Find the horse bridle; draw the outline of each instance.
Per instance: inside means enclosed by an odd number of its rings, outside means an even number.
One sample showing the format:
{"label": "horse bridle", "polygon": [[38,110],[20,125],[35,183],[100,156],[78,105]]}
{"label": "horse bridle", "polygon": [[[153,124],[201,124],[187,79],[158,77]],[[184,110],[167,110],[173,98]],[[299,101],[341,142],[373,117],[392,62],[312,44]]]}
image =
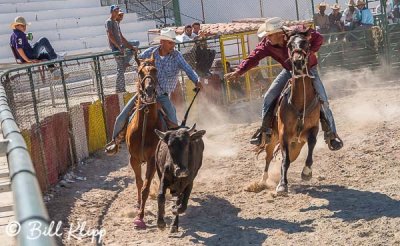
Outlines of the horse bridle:
{"label": "horse bridle", "polygon": [[[288,52],[289,60],[291,61],[292,65],[292,78],[296,78],[303,77],[307,76],[311,78],[314,78],[314,76],[310,75],[308,68],[308,59],[310,55],[310,51],[305,51],[304,49],[298,48],[291,50],[288,47]],[[295,75],[293,58],[294,53],[302,53],[304,56],[305,61],[305,65],[306,73],[302,75]],[[287,45],[291,44],[296,36],[295,34],[294,36],[290,37],[289,41],[288,41]],[[309,43],[308,46],[310,45]]]}
{"label": "horse bridle", "polygon": [[[297,126],[298,137],[297,138],[299,142],[300,140],[299,135],[301,131],[301,129],[304,125],[305,120],[305,116],[317,105],[318,101],[318,96],[316,95],[313,101],[307,107],[306,102],[305,77],[314,78],[316,76],[312,76],[309,72],[308,67],[308,59],[310,55],[310,51],[305,51],[304,49],[296,48],[292,50],[291,51],[288,47],[288,51],[289,58],[292,64],[292,79],[289,81],[292,81],[298,78],[302,78],[303,85],[304,97],[303,111],[301,112],[296,109],[292,104],[291,99],[291,97],[289,98],[288,103],[291,108],[296,112],[297,118],[298,123],[297,121],[298,128]],[[295,52],[304,54],[305,63],[305,67],[306,73],[301,75],[295,75],[294,66],[293,56]],[[292,42],[293,42],[295,36],[297,35],[295,35],[290,38],[288,42],[288,46]],[[307,45],[310,46],[310,44]]]}
{"label": "horse bridle", "polygon": [[[141,101],[144,107],[145,106],[156,103],[157,91],[156,89],[158,84],[158,80],[154,78],[151,74],[147,74],[142,78],[140,78],[139,84],[140,82],[140,87],[139,94],[140,98],[143,98],[144,96],[144,91],[143,84],[145,80],[149,78],[156,83],[155,84],[154,92],[156,96],[155,96],[153,101],[149,103],[147,102]],[[140,73],[145,66],[151,66],[155,67],[154,64],[153,64],[149,62],[145,62],[142,64],[140,64],[140,66],[138,70],[139,77],[140,77]]]}

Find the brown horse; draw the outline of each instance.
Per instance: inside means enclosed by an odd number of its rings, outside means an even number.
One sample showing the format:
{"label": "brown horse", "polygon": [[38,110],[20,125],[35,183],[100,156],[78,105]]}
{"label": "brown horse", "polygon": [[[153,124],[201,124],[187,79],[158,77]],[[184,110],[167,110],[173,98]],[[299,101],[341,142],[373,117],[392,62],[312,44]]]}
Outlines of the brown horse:
{"label": "brown horse", "polygon": [[[133,118],[127,128],[126,137],[126,141],[130,156],[130,164],[134,171],[135,175],[137,190],[137,200],[138,214],[134,221],[135,228],[140,229],[145,229],[146,225],[143,220],[145,204],[149,194],[150,185],[156,171],[155,162],[155,152],[159,139],[154,132],[155,128],[161,130],[162,125],[159,119],[156,98],[156,87],[158,83],[157,76],[157,70],[155,66],[155,62],[153,56],[149,59],[140,60],[135,57],[138,67],[139,82],[138,85],[138,99],[136,103],[136,112]],[[147,162],[144,183],[141,174],[141,165]]]}
{"label": "brown horse", "polygon": [[287,172],[291,162],[296,160],[304,144],[308,143],[308,155],[301,176],[303,180],[310,180],[312,176],[312,171],[311,167],[313,162],[312,155],[317,139],[316,139],[319,129],[320,107],[319,98],[313,86],[313,77],[309,74],[307,66],[309,52],[308,30],[299,31],[295,29],[295,31],[291,31],[285,30],[288,39],[289,59],[291,60],[293,71],[292,70],[293,77],[288,81],[289,89],[286,89],[278,104],[277,119],[274,123],[273,132],[270,144],[265,145],[266,157],[266,163],[263,176],[261,182],[253,184],[247,190],[253,191],[265,188],[268,175],[268,171],[270,163],[273,158],[275,149],[278,145],[282,153],[281,178],[276,190],[278,194],[282,194],[287,193],[288,189]]}

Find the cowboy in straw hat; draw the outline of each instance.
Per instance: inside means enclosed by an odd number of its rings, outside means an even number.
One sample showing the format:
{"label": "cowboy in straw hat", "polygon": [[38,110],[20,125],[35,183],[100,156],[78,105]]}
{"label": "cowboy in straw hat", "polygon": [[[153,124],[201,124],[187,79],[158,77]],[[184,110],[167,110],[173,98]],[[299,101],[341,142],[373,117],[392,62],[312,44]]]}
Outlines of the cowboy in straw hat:
{"label": "cowboy in straw hat", "polygon": [[314,23],[316,27],[317,30],[322,33],[328,33],[329,31],[330,26],[329,19],[328,15],[325,14],[325,11],[328,6],[329,8],[329,5],[324,2],[322,2],[318,4],[317,7],[319,10],[319,12],[318,13],[314,15]]}
{"label": "cowboy in straw hat", "polygon": [[360,26],[357,28],[364,29],[368,29],[372,27],[374,23],[374,19],[372,13],[370,9],[366,7],[366,3],[362,0],[358,0],[356,4],[356,5],[359,10],[358,14],[357,14],[356,18]]}
{"label": "cowboy in straw hat", "polygon": [[336,3],[335,4],[331,6],[332,10],[333,10],[331,14],[329,16],[330,28],[330,32],[340,32],[344,31],[344,28],[342,20],[341,21],[342,15],[339,10],[340,10],[340,5]]}
{"label": "cowboy in straw hat", "polygon": [[[170,28],[162,28],[159,35],[153,41],[159,43],[159,45],[148,48],[139,55],[139,59],[154,59],[157,70],[157,77],[158,85],[156,89],[157,91],[157,100],[162,106],[169,120],[176,125],[178,125],[175,106],[173,104],[170,99],[171,93],[175,90],[178,80],[179,71],[184,70],[188,77],[193,82],[195,87],[199,89],[202,87],[197,74],[184,59],[180,51],[175,50],[176,36],[174,30]],[[118,116],[115,123],[112,139],[105,147],[106,154],[113,155],[117,153],[119,149],[119,144],[123,141],[125,134],[122,133],[126,130],[126,126],[131,112],[133,111],[137,97],[137,93],[130,100]]]}
{"label": "cowboy in straw hat", "polygon": [[349,0],[347,4],[345,5],[350,6],[351,6],[355,7],[356,5],[354,1],[355,0]]}
{"label": "cowboy in straw hat", "polygon": [[355,0],[349,0],[347,4],[345,5],[349,6],[344,10],[342,15],[344,18],[344,30],[347,31],[353,30],[354,28],[357,24],[357,20],[356,18],[358,14],[359,10],[355,7],[356,5],[354,1]]}
{"label": "cowboy in straw hat", "polygon": [[[246,59],[242,61],[235,71],[228,73],[223,77],[228,80],[235,80],[251,69],[259,64],[260,60],[266,57],[271,57],[282,65],[283,69],[270,86],[264,97],[262,116],[262,125],[253,136],[250,142],[256,145],[266,144],[270,143],[272,134],[272,127],[273,113],[277,99],[278,98],[287,82],[292,76],[291,72],[292,68],[292,64],[290,63],[289,54],[286,41],[286,36],[283,30],[287,28],[283,26],[283,20],[277,16],[266,20],[264,24],[260,26],[257,34],[262,40]],[[315,54],[319,49],[323,42],[323,38],[321,34],[312,29],[308,29],[308,37],[311,45],[308,63],[310,73],[315,77],[314,82],[314,86],[321,100],[323,101],[321,113],[322,120],[321,121],[324,126],[325,136],[326,141],[336,150],[340,149],[342,145],[338,138],[332,113],[329,107],[327,96],[317,71],[317,58]],[[297,26],[289,28],[299,28]]]}
{"label": "cowboy in straw hat", "polygon": [[27,35],[25,34],[27,26],[31,24],[27,22],[23,16],[18,16],[10,25],[11,29],[13,29],[10,39],[10,44],[12,48],[15,52],[18,60],[19,60],[23,63],[36,63],[42,60],[46,60],[63,59],[63,56],[57,55],[54,50],[52,46],[47,38],[41,38],[35,43],[31,46],[27,39]]}

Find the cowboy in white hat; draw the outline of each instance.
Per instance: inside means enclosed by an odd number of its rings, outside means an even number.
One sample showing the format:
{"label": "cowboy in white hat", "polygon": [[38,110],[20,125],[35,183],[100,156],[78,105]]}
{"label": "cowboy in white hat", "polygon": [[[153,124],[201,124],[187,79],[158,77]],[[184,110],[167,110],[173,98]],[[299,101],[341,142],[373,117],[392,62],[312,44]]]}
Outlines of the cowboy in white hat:
{"label": "cowboy in white hat", "polygon": [[13,29],[10,39],[10,44],[16,55],[16,59],[20,60],[21,63],[35,63],[41,60],[45,60],[62,59],[63,57],[56,54],[52,46],[47,38],[41,38],[35,43],[31,46],[28,41],[27,36],[25,33],[28,25],[31,23],[26,22],[25,18],[19,15],[10,25],[11,29]]}
{"label": "cowboy in white hat", "polygon": [[[190,80],[194,83],[195,87],[200,89],[202,87],[200,83],[198,75],[196,73],[185,60],[182,55],[178,50],[175,50],[175,45],[177,41],[175,31],[170,28],[164,28],[160,30],[160,35],[153,39],[153,43],[160,44],[156,46],[148,48],[139,55],[139,59],[149,58],[153,56],[155,60],[155,65],[157,69],[157,73],[158,87],[156,88],[157,92],[157,100],[163,107],[170,121],[176,125],[178,125],[175,107],[170,100],[171,93],[175,90],[178,80],[178,75],[180,70],[184,70]],[[113,133],[112,141],[106,145],[105,152],[109,155],[113,155],[118,152],[119,146],[125,135],[120,133],[126,130],[125,126],[129,118],[129,113],[133,111],[137,97],[136,94],[126,105],[116,120]]]}
{"label": "cowboy in white hat", "polygon": [[361,0],[357,0],[357,1],[356,5],[359,11],[356,17],[359,24],[358,30],[359,29],[368,29],[372,27],[374,23],[374,19],[372,13],[370,9],[366,7],[366,5],[365,1]]}
{"label": "cowboy in white hat", "polygon": [[332,12],[329,16],[330,28],[329,32],[340,32],[344,31],[344,28],[342,19],[342,15],[340,12],[340,5],[336,3],[335,4],[331,6]]}
{"label": "cowboy in white hat", "polygon": [[356,7],[354,0],[349,0],[347,4],[345,5],[349,6],[343,11],[342,19],[344,23],[344,29],[345,31],[349,31],[353,30],[356,26],[358,22],[357,21],[357,16],[359,11]]}
{"label": "cowboy in white hat", "polygon": [[[271,57],[282,65],[283,69],[270,86],[264,97],[262,117],[262,125],[253,136],[250,142],[259,146],[264,138],[266,144],[270,143],[272,134],[272,124],[274,107],[277,100],[287,82],[292,76],[291,72],[292,66],[289,59],[286,36],[283,30],[283,20],[277,16],[273,18],[267,19],[265,23],[261,25],[257,33],[258,37],[263,38],[257,46],[246,59],[242,61],[236,70],[225,75],[225,79],[230,80],[236,79],[252,68],[258,65],[260,60],[266,57]],[[321,34],[310,28],[308,37],[311,45],[308,63],[310,73],[315,76],[314,83],[314,87],[323,103],[321,106],[321,122],[324,127],[326,141],[332,146],[335,151],[342,147],[342,142],[339,141],[332,113],[329,107],[327,96],[317,71],[317,58],[315,54],[319,49],[323,42],[323,38]]]}
{"label": "cowboy in white hat", "polygon": [[330,24],[328,15],[325,14],[326,8],[330,6],[327,3],[323,2],[322,2],[318,4],[317,7],[319,11],[318,13],[314,15],[314,23],[316,27],[316,30],[320,32],[321,33],[327,33],[329,32]]}

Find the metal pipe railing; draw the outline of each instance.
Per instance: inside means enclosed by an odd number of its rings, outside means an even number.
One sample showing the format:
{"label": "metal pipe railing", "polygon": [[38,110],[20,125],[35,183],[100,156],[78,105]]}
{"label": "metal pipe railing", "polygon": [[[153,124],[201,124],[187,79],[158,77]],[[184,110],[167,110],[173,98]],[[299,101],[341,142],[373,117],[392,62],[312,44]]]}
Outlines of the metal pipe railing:
{"label": "metal pipe railing", "polygon": [[[7,156],[10,174],[11,186],[13,193],[15,220],[16,232],[17,245],[30,246],[47,246],[56,245],[55,237],[45,236],[46,231],[49,227],[50,219],[44,204],[42,195],[30,155],[25,142],[16,123],[7,101],[6,91],[2,85],[0,85],[0,123],[4,139],[9,141],[7,148]],[[3,81],[3,74],[0,77]]]}

